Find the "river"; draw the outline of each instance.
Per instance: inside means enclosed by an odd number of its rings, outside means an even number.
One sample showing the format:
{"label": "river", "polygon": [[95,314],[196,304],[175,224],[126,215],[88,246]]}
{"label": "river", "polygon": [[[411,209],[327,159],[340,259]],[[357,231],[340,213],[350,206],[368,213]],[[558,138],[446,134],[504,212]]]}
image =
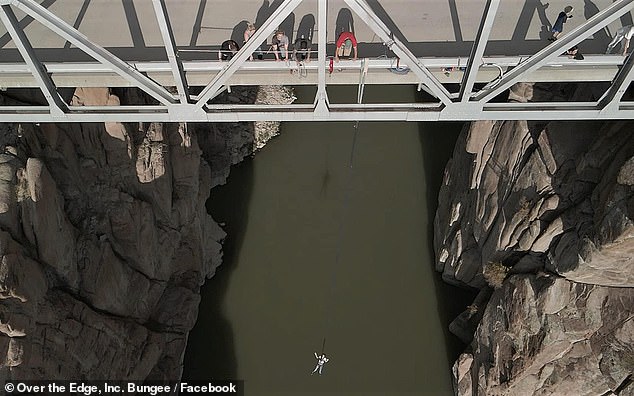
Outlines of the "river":
{"label": "river", "polygon": [[[246,395],[452,395],[450,366],[461,346],[446,331],[448,320],[469,302],[467,294],[440,283],[433,269],[431,231],[439,184],[461,124],[360,123],[356,136],[353,123],[284,123],[280,134],[253,158],[233,168],[227,185],[214,189],[207,207],[216,220],[224,223],[228,235],[225,245],[225,261],[215,277],[203,287],[198,322],[189,337],[183,379],[245,379]],[[410,87],[368,87],[367,97],[388,100],[386,96],[414,102],[416,94]],[[322,375],[310,375],[316,362],[313,352],[321,353],[322,347],[329,358]],[[356,90],[340,90],[332,96],[356,99]],[[304,101],[311,101],[310,90],[298,89],[297,96]]]}

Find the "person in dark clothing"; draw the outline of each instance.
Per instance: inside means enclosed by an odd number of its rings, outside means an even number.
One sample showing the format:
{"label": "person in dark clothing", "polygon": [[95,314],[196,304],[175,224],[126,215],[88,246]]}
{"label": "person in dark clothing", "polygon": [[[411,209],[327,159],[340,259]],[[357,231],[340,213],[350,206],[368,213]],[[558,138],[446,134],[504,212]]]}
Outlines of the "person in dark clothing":
{"label": "person in dark clothing", "polygon": [[566,55],[570,58],[577,60],[582,60],[585,58],[584,57],[579,51],[578,46],[575,45],[566,51]]}
{"label": "person in dark clothing", "polygon": [[566,6],[562,12],[560,12],[555,23],[552,28],[551,33],[552,31],[552,37],[548,39],[551,41],[555,41],[562,32],[564,23],[566,23],[568,19],[573,17],[571,13],[573,10],[573,6]]}
{"label": "person in dark clothing", "polygon": [[272,39],[272,43],[271,48],[274,52],[275,58],[276,56],[276,61],[282,60],[288,60],[289,39],[287,35],[282,30],[278,30],[275,34]]}
{"label": "person in dark clothing", "polygon": [[303,34],[302,36],[298,38],[294,44],[293,48],[294,56],[297,62],[301,62],[303,61],[310,62],[311,44],[310,40],[306,38]]}
{"label": "person in dark clothing", "polygon": [[239,49],[239,45],[233,40],[226,40],[221,44],[221,48],[218,52],[218,58],[223,61],[231,60],[233,56],[237,53]]}

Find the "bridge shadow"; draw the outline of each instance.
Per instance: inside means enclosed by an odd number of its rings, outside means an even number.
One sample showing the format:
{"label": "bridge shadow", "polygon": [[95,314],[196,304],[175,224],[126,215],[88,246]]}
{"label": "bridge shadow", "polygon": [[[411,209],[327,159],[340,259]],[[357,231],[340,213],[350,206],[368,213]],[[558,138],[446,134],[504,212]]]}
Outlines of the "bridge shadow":
{"label": "bridge shadow", "polygon": [[196,47],[197,45],[198,37],[200,34],[202,27],[202,21],[207,2],[207,0],[200,0],[200,2],[192,29],[192,33],[190,41],[190,47]]}
{"label": "bridge shadow", "polygon": [[[606,27],[593,34],[593,39],[597,44],[605,49],[611,40],[611,36],[607,27]],[[588,0],[584,0],[584,18],[589,19],[598,13],[599,13],[599,9],[594,2]],[[581,48],[585,51],[587,49]]]}
{"label": "bridge shadow", "polygon": [[[368,0],[367,3],[377,16],[381,19],[394,35],[397,39],[406,44],[410,43],[407,39],[398,27],[398,26],[389,14],[379,2],[378,0]],[[456,0],[449,0],[454,1]]]}
{"label": "bridge shadow", "polygon": [[[525,1],[510,39],[489,41],[485,54],[490,56],[509,55],[530,55],[539,51],[550,43],[544,39],[550,36],[551,23],[547,14],[554,12],[544,1],[538,0]],[[473,43],[464,40],[458,13],[459,1],[448,0],[455,40],[450,42],[442,41],[409,41],[384,7],[382,0],[369,0],[368,4],[384,22],[395,36],[405,43],[417,57],[464,57],[470,53]],[[129,26],[132,39],[131,47],[106,47],[115,55],[129,62],[165,60],[165,50],[160,46],[147,47],[139,15],[132,1],[122,0],[126,19]],[[208,7],[213,7],[212,3],[205,0],[199,0],[188,46],[179,46],[181,60],[210,60],[209,51],[218,50],[222,41],[205,45],[199,45],[198,40],[204,15]],[[35,52],[41,60],[51,62],[93,62],[91,57],[66,43],[63,48],[36,48]],[[608,29],[602,29],[591,38],[583,42],[580,46],[584,54],[603,54],[610,37]],[[341,31],[355,31],[354,16],[350,9],[342,8],[338,11],[335,27],[335,41]],[[263,0],[255,16],[256,27],[261,26],[277,7],[282,4],[282,0]],[[386,48],[382,43],[359,42],[359,54],[363,57],[377,57],[386,54]],[[16,48],[1,48],[0,53],[0,61],[21,63],[22,59]],[[278,26],[287,33],[290,42],[294,42],[295,13],[291,15]],[[237,25],[227,28],[234,40],[241,44],[243,40],[243,22],[237,21]],[[532,22],[535,17],[539,18],[541,25],[538,39],[526,39]],[[584,0],[584,16],[587,20],[600,10],[592,0]],[[297,30],[308,31],[307,26],[312,25],[310,36],[314,30],[315,20],[313,14],[303,17]],[[73,26],[79,27],[91,2],[87,0],[83,0],[79,13]],[[11,41],[7,33],[0,37],[0,47],[5,47]],[[20,21],[20,26],[26,27],[34,20],[27,16]],[[621,18],[621,23],[631,23],[633,17],[629,13]],[[57,0],[43,0],[42,5],[49,8]]]}
{"label": "bridge shadow", "polygon": [[451,14],[452,24],[454,31],[455,38],[456,42],[460,42],[464,41],[463,38],[461,29],[459,19],[456,2],[455,0],[449,0],[450,14]]}
{"label": "bridge shadow", "polygon": [[127,22],[130,32],[134,48],[145,48],[146,46],[145,42],[136,10],[133,2],[126,0],[122,0],[123,7]]}
{"label": "bridge shadow", "polygon": [[540,32],[540,39],[544,40],[550,37],[552,25],[546,15],[546,10],[549,6],[549,3],[544,4],[539,0],[526,0],[522,9],[516,27],[512,35],[511,42],[516,42],[520,43],[526,39],[533,17],[536,12],[541,23]]}
{"label": "bridge shadow", "polygon": [[[84,0],[81,8],[74,22],[73,27],[78,30],[80,26],[87,11],[90,4],[91,0]],[[70,48],[71,44],[71,43],[67,41],[64,46],[65,50],[66,49]]]}
{"label": "bridge shadow", "polygon": [[[35,19],[29,15],[26,15],[20,20],[18,24],[20,28],[24,31],[26,27],[30,25]],[[12,41],[10,34],[8,32],[0,37],[0,48],[5,46]],[[48,8],[56,2],[56,0],[45,0],[40,3],[40,5],[45,8]]]}

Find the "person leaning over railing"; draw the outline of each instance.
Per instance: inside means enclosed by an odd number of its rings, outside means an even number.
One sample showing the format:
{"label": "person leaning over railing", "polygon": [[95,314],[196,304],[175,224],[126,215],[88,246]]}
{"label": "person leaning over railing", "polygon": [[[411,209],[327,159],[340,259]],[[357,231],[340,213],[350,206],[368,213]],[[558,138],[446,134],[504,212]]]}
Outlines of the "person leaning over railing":
{"label": "person leaning over railing", "polygon": [[357,40],[352,32],[342,32],[339,36],[336,43],[335,59],[338,63],[340,57],[349,57],[353,49],[354,51],[354,55],[353,60],[357,60],[358,55],[357,46]]}
{"label": "person leaning over railing", "polygon": [[293,47],[293,51],[294,57],[297,62],[301,62],[303,61],[310,62],[311,47],[311,43],[309,39],[305,38],[302,34],[295,42]]}
{"label": "person leaning over railing", "polygon": [[233,56],[237,53],[239,49],[239,45],[233,40],[226,40],[221,44],[221,48],[218,52],[218,56],[219,60],[224,61],[231,60]]}
{"label": "person leaning over railing", "polygon": [[271,47],[275,55],[276,61],[280,61],[280,57],[285,60],[288,60],[288,55],[289,39],[282,30],[278,30],[273,37],[272,41],[272,45]]}

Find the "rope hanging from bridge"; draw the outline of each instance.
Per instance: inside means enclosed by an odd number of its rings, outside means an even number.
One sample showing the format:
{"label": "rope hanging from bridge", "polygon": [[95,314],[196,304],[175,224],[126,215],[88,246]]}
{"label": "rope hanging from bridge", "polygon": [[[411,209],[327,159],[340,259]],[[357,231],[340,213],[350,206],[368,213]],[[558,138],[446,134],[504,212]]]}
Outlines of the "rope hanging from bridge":
{"label": "rope hanging from bridge", "polygon": [[[342,207],[342,214],[340,218],[334,264],[334,267],[331,274],[330,288],[328,296],[330,300],[327,304],[327,307],[331,307],[334,302],[335,297],[334,293],[336,286],[336,272],[340,266],[341,257],[342,253],[344,236],[344,228],[346,217],[350,204],[352,188],[351,189],[354,172],[354,155],[359,133],[359,121],[357,120],[353,126],[354,130],[348,164],[348,179],[345,185],[344,199]],[[360,82],[358,92],[357,103],[361,105],[363,97],[365,82],[365,77],[367,73],[367,63],[364,62],[365,66],[361,68]],[[332,327],[332,309],[327,309],[327,315],[325,331],[326,336],[330,331]],[[324,351],[325,351],[326,337],[323,338],[321,355],[318,356],[325,358]]]}

